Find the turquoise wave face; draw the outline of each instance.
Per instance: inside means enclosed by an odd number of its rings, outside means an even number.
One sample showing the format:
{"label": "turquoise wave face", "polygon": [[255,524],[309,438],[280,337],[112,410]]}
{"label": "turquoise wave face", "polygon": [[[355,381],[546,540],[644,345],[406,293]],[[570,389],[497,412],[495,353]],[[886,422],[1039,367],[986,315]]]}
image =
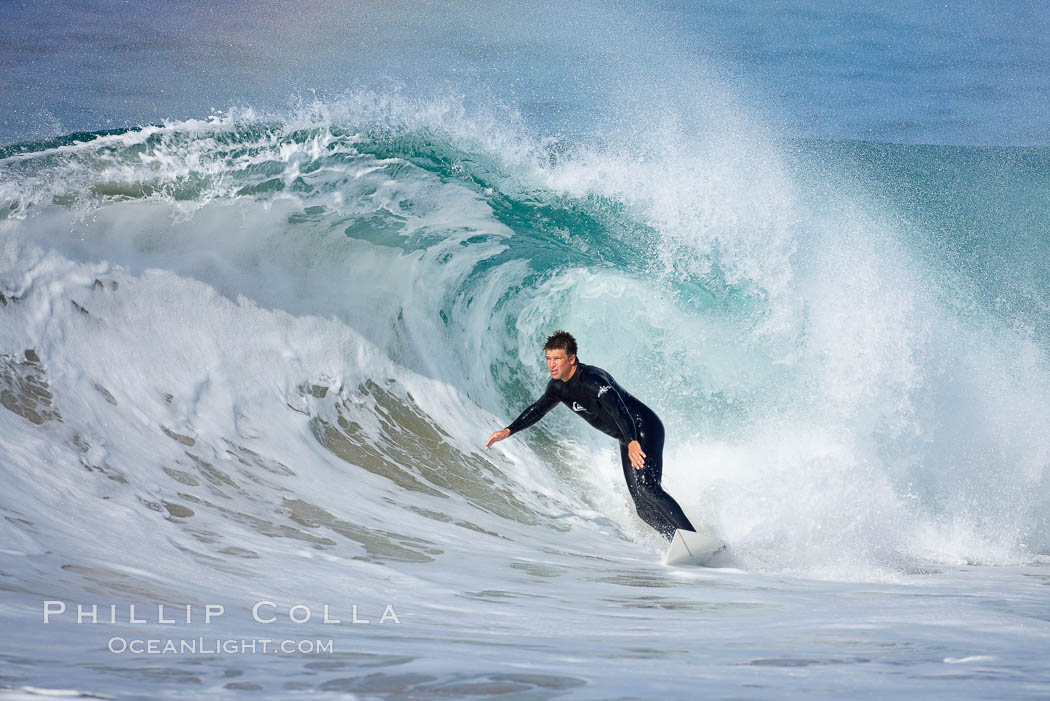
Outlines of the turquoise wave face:
{"label": "turquoise wave face", "polygon": [[[838,524],[855,549],[865,550],[891,522],[906,522],[911,538],[947,542],[961,533],[1007,548],[1048,549],[1046,455],[1050,418],[1044,259],[1050,243],[1035,223],[1050,208],[1039,184],[1048,171],[1048,155],[1038,151],[950,149],[827,142],[780,145],[738,133],[698,135],[670,128],[620,139],[540,139],[518,123],[472,113],[453,103],[379,101],[370,95],[278,119],[249,113],[18,145],[3,150],[0,211],[18,256],[36,246],[53,247],[77,259],[110,261],[138,274],[157,267],[200,280],[224,296],[299,315],[335,316],[401,366],[447,384],[476,404],[509,420],[543,389],[542,342],[555,328],[568,328],[579,338],[581,360],[601,366],[661,415],[669,430],[672,456],[706,506],[743,531],[756,525],[729,515],[772,499],[772,522],[787,525],[803,502],[807,524]],[[535,435],[588,443],[599,439],[555,418]]]}

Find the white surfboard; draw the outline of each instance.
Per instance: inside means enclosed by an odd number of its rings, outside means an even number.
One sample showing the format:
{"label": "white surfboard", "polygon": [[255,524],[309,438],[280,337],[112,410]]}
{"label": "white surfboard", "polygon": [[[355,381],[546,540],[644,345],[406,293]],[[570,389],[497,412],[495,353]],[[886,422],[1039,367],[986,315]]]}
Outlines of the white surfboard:
{"label": "white surfboard", "polygon": [[703,531],[696,532],[677,529],[664,557],[664,564],[671,565],[703,565],[715,555],[724,551],[727,547],[726,543],[710,534]]}

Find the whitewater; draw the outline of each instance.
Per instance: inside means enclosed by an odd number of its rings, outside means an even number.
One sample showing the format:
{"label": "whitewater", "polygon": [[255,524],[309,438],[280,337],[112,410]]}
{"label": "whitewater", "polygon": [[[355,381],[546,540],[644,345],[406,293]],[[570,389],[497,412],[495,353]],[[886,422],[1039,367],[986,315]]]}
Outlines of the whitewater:
{"label": "whitewater", "polygon": [[[589,4],[569,20],[551,8],[317,6],[300,21],[352,27],[356,43],[262,17],[234,20],[217,5],[179,19],[93,3],[124,35],[71,9],[45,22],[73,22],[84,33],[10,74],[45,86],[0,94],[22,117],[3,121],[0,151],[0,699],[51,696],[122,698],[598,699],[1045,698],[1050,691],[1050,272],[1050,158],[1039,105],[1013,112],[1050,73],[1043,65],[997,97],[973,89],[970,63],[948,70],[946,105],[967,117],[952,124],[905,90],[912,126],[835,93],[808,114],[764,98],[779,68],[777,16],[684,7]],[[483,443],[544,391],[543,340],[562,327],[577,336],[580,361],[598,365],[659,414],[667,430],[663,483],[692,520],[727,541],[730,550],[708,569],[663,566],[664,540],[636,517],[622,477],[617,445],[562,409],[486,452]],[[119,93],[107,67],[86,80],[97,89],[67,102],[46,61],[81,60],[82,40],[143,61]],[[260,45],[209,59],[217,77],[161,95],[149,65],[198,61],[206,41],[180,23],[220,37],[235,24]],[[831,20],[909,43],[929,17],[829,14]],[[834,32],[795,86],[802,95],[824,70],[867,81],[836,61]],[[318,55],[357,57],[354,76],[296,56],[313,40]],[[772,48],[752,63],[732,58],[756,25]],[[828,18],[799,6],[778,16],[803,35]],[[1029,30],[1019,28],[995,50],[1022,65]],[[153,39],[128,50],[109,44],[136,28]],[[880,65],[880,43],[866,42],[867,64]],[[258,39],[279,26],[278,52]],[[989,75],[1011,63],[978,62]]]}

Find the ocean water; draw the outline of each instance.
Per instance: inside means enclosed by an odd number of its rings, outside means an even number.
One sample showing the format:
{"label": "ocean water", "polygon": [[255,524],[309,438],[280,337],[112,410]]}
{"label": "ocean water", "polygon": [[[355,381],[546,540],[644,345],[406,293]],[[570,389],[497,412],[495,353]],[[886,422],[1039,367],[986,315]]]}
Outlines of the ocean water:
{"label": "ocean water", "polygon": [[[0,512],[0,698],[92,698],[629,699],[1046,698],[1050,691],[1050,178],[1048,16],[1040,4],[850,7],[825,4],[660,4],[316,3],[116,3],[6,4],[0,35]],[[562,410],[486,452],[483,442],[543,391],[542,341],[558,327],[577,335],[581,360],[601,366],[660,415],[668,431],[663,484],[691,517],[731,545],[708,569],[661,565],[664,541],[634,515],[613,442]]]}

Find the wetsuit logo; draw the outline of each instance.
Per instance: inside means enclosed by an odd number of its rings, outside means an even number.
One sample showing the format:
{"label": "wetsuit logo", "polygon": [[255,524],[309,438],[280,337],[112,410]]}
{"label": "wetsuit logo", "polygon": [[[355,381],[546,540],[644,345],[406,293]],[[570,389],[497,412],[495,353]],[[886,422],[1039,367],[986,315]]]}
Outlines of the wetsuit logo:
{"label": "wetsuit logo", "polygon": [[574,401],[572,406],[573,410],[577,412],[581,412],[585,410],[585,407],[584,407],[577,402]]}
{"label": "wetsuit logo", "polygon": [[604,393],[608,391],[611,387],[610,385],[605,385],[600,388],[597,393],[597,396],[600,398]]}

